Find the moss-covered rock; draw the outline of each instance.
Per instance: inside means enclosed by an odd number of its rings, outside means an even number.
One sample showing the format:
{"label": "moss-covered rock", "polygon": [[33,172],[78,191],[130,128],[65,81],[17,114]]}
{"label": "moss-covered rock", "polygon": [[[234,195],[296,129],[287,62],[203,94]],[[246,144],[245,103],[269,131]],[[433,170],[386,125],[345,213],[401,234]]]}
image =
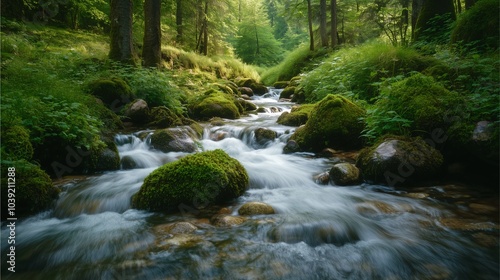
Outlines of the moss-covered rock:
{"label": "moss-covered rock", "polygon": [[165,106],[159,106],[151,109],[150,116],[150,121],[149,126],[159,128],[165,128],[182,125],[183,124],[181,119],[172,111]]}
{"label": "moss-covered rock", "polygon": [[290,126],[300,126],[306,123],[315,105],[316,104],[303,104],[305,105],[296,106],[292,107],[291,111],[289,112],[285,112],[281,114],[277,121],[278,124]]}
{"label": "moss-covered rock", "polygon": [[274,88],[279,89],[283,89],[289,86],[290,82],[288,81],[278,81],[273,84],[273,86]]}
{"label": "moss-covered rock", "polygon": [[22,126],[16,125],[5,130],[2,134],[2,150],[3,148],[2,157],[4,159],[17,160],[21,160],[23,159],[29,161],[32,159],[34,150],[30,141],[29,131]]}
{"label": "moss-covered rock", "polygon": [[360,117],[364,116],[365,112],[362,108],[340,95],[329,95],[314,106],[307,122],[303,128],[297,129],[291,139],[296,141],[302,151],[307,151],[318,152],[328,147],[336,149],[352,149],[357,148],[361,145],[360,134],[364,126],[359,120]]}
{"label": "moss-covered rock", "polygon": [[363,179],[370,182],[381,183],[393,186],[398,185],[410,184],[419,181],[433,178],[440,173],[443,162],[443,157],[439,151],[428,145],[425,141],[420,138],[386,137],[370,147],[363,149],[360,153],[356,162],[356,166],[360,169]]}
{"label": "moss-covered rock", "polygon": [[248,101],[241,98],[238,98],[237,101],[243,109],[245,111],[253,111],[257,110],[257,106],[253,103]]}
{"label": "moss-covered rock", "polygon": [[[1,180],[1,193],[4,200],[2,204],[2,221],[7,218],[8,201],[7,200],[9,193],[14,194],[12,191],[9,191],[9,183],[15,182],[15,215],[17,218],[25,216],[32,215],[49,208],[57,197],[60,190],[54,187],[50,178],[46,173],[37,166],[24,160],[18,161],[2,161],[1,166],[2,177]],[[15,168],[15,177],[9,177],[9,168]],[[15,181],[10,180],[7,178],[15,178]]]}
{"label": "moss-covered rock", "polygon": [[291,96],[295,93],[296,87],[294,86],[288,86],[281,92],[279,97],[280,99],[285,98],[287,99],[293,97]]}
{"label": "moss-covered rock", "polygon": [[89,171],[94,172],[99,171],[103,171],[118,170],[120,167],[120,158],[117,147],[113,140],[109,139],[103,139],[104,145],[97,146],[91,149],[90,160],[91,160],[90,164]]}
{"label": "moss-covered rock", "polygon": [[142,99],[136,99],[125,106],[124,113],[125,116],[129,118],[132,122],[139,124],[143,124],[149,122],[150,118],[150,110],[148,105],[146,101]]}
{"label": "moss-covered rock", "polygon": [[193,135],[189,129],[181,128],[168,128],[164,129],[155,131],[151,138],[151,143],[152,147],[163,152],[184,152],[191,153],[197,151],[197,146],[195,142],[192,138]]}
{"label": "moss-covered rock", "polygon": [[254,80],[250,78],[242,78],[244,79],[239,79],[235,81],[238,86],[241,87],[246,87],[251,88],[254,94],[258,95],[262,95],[268,92],[268,90],[266,86],[262,84],[261,84]]}
{"label": "moss-covered rock", "polygon": [[240,113],[238,107],[239,104],[236,104],[234,97],[215,90],[209,90],[199,97],[191,101],[189,105],[190,112],[193,118],[199,120],[207,120],[213,117],[218,117],[232,119],[237,119],[240,117]]}
{"label": "moss-covered rock", "polygon": [[499,35],[499,20],[500,22],[499,3],[497,0],[483,0],[478,2],[463,14],[459,17],[453,30],[451,36],[451,41],[455,43],[459,42],[463,43],[465,47],[471,46],[471,43],[474,43],[474,47],[484,50],[494,50],[498,49],[500,40]]}
{"label": "moss-covered rock", "polygon": [[135,208],[167,212],[177,212],[188,207],[195,208],[201,208],[211,205],[228,201],[238,197],[244,193],[248,186],[249,181],[247,173],[243,166],[236,160],[227,155],[224,151],[218,149],[211,151],[203,152],[187,156],[176,161],[164,165],[157,169],[147,176],[140,190],[133,198],[133,205]]}
{"label": "moss-covered rock", "polygon": [[276,139],[277,135],[278,134],[274,131],[270,129],[264,128],[257,128],[254,133],[255,133],[255,137],[256,141],[259,145],[263,145],[270,141],[274,141]]}
{"label": "moss-covered rock", "polygon": [[90,93],[103,101],[107,106],[113,110],[113,111],[122,107],[130,102],[135,98],[130,87],[123,79],[115,77],[110,78],[102,78],[94,81],[90,83],[88,87]]}
{"label": "moss-covered rock", "polygon": [[331,168],[329,172],[329,177],[331,181],[335,184],[339,186],[343,186],[352,185],[359,183],[360,179],[360,172],[358,168],[354,165],[350,163],[338,163]]}

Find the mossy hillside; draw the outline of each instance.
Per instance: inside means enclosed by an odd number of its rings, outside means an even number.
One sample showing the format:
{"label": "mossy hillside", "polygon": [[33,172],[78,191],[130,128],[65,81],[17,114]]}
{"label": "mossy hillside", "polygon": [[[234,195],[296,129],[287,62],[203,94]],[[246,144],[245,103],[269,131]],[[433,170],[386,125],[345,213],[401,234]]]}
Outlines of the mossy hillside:
{"label": "mossy hillside", "polygon": [[498,50],[500,40],[498,31],[500,19],[499,9],[500,9],[498,0],[483,0],[476,2],[472,7],[459,17],[451,34],[451,43],[462,43],[467,48],[478,49],[484,51]]}
{"label": "mossy hillside", "polygon": [[345,48],[331,54],[329,58],[325,59],[322,64],[302,77],[300,86],[304,92],[305,101],[309,103],[317,102],[332,92],[355,97],[372,103],[379,93],[379,83],[391,77],[402,76],[406,76],[415,71],[419,72],[440,63],[437,59],[430,57],[423,56],[416,51],[408,48],[392,46],[380,43],[369,43],[357,47]]}
{"label": "mossy hillside", "polygon": [[155,211],[170,212],[177,212],[183,207],[201,208],[211,205],[234,199],[243,194],[248,186],[249,179],[246,171],[242,165],[236,160],[232,158],[223,151],[218,149],[218,150],[203,152],[187,156],[176,161],[165,165],[157,169],[147,176],[141,188],[137,194],[133,196],[133,205],[135,208]]}
{"label": "mossy hillside", "polygon": [[341,95],[332,95],[330,94],[315,105],[305,126],[295,132],[291,139],[296,141],[301,150],[308,151],[318,152],[327,147],[337,149],[351,149],[358,148],[361,144],[360,134],[364,127],[364,124],[358,120],[365,115],[364,109],[354,103]]}
{"label": "mossy hillside", "polygon": [[301,105],[292,107],[291,111],[289,112],[285,112],[281,114],[277,121],[278,124],[292,126],[300,126],[306,123],[314,108],[315,104],[303,104]]}
{"label": "mossy hillside", "polygon": [[1,192],[2,196],[5,200],[5,203],[2,203],[2,220],[5,220],[8,206],[7,200],[9,191],[8,190],[8,167],[15,167],[15,180],[16,217],[22,217],[35,214],[49,208],[57,197],[60,190],[54,187],[50,178],[46,173],[37,166],[24,160],[12,161],[8,161],[2,160],[1,167],[2,176],[1,183]]}
{"label": "mossy hillside", "polygon": [[240,116],[240,109],[241,105],[237,104],[233,96],[232,96],[213,89],[206,92],[202,95],[192,99],[188,105],[189,112],[192,117],[197,120],[207,120],[213,117],[218,117],[232,119],[238,119]]}

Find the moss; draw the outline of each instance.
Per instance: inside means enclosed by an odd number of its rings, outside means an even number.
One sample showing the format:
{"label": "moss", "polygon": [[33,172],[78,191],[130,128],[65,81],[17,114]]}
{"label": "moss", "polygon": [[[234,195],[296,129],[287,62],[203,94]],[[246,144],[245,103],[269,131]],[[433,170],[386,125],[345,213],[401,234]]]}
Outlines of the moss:
{"label": "moss", "polygon": [[290,113],[286,112],[280,115],[280,116],[277,121],[277,123],[284,125],[291,126],[300,126],[306,123],[315,105],[316,104],[305,104],[300,106],[296,106],[291,109]]}
{"label": "moss", "polygon": [[5,130],[2,134],[2,147],[6,157],[2,156],[3,159],[18,160],[23,159],[29,161],[32,159],[34,150],[30,141],[29,131],[22,126],[16,125]]}
{"label": "moss", "polygon": [[134,99],[131,89],[125,81],[120,78],[113,77],[111,78],[102,78],[94,81],[89,84],[89,92],[103,101],[106,105],[112,109],[116,109],[120,108]]}
{"label": "moss", "polygon": [[47,209],[51,206],[54,200],[58,197],[59,189],[54,187],[50,178],[46,173],[37,166],[24,160],[18,161],[2,161],[2,170],[1,188],[2,198],[4,198],[4,203],[2,203],[2,220],[5,220],[8,206],[7,200],[9,191],[8,190],[8,167],[15,167],[15,197],[16,201],[15,214],[16,217],[21,217],[34,214]]}
{"label": "moss", "polygon": [[102,139],[103,145],[94,145],[90,151],[90,162],[88,167],[88,171],[94,172],[98,171],[102,171],[117,170],[120,168],[120,157],[116,145],[112,139]]}
{"label": "moss", "polygon": [[262,145],[268,142],[269,141],[275,141],[273,140],[277,137],[277,133],[274,131],[270,129],[264,128],[257,128],[254,133],[255,133],[256,142],[261,145]]}
{"label": "moss", "polygon": [[268,92],[268,91],[267,87],[250,78],[242,78],[244,79],[239,79],[234,82],[240,87],[246,87],[251,88],[256,95],[262,95]]}
{"label": "moss", "polygon": [[440,128],[445,130],[449,127],[450,123],[445,117],[458,112],[453,112],[464,105],[464,99],[456,93],[449,91],[431,77],[418,73],[410,77],[398,82],[396,82],[382,89],[381,98],[374,104],[377,108],[385,112],[394,111],[403,118],[412,121],[410,130],[415,131],[431,132],[434,128]]}
{"label": "moss", "polygon": [[232,119],[236,119],[240,117],[239,109],[233,97],[229,95],[223,93],[212,89],[212,90],[207,91],[204,95],[197,99],[192,101],[188,106],[192,115],[194,119],[201,120],[207,120],[213,117],[218,117]]}
{"label": "moss", "polygon": [[180,152],[194,152],[197,148],[193,140],[190,138],[189,131],[183,129],[177,128],[172,128],[168,129],[157,130],[151,137],[151,144],[154,148],[163,152],[169,152],[173,151]]}
{"label": "moss", "polygon": [[297,130],[291,139],[295,140],[302,150],[309,151],[318,152],[328,147],[336,149],[352,149],[357,148],[361,145],[360,136],[364,126],[359,120],[360,117],[364,116],[365,112],[362,108],[340,95],[329,95],[315,105],[312,110],[309,118],[303,129]]}
{"label": "moss", "polygon": [[243,112],[248,111],[253,111],[257,110],[257,106],[253,103],[248,101],[241,98],[239,98],[238,100],[237,98],[237,103],[240,105],[243,110]]}
{"label": "moss", "polygon": [[157,169],[147,176],[141,188],[137,194],[133,196],[133,205],[135,208],[155,211],[172,212],[178,212],[183,207],[202,208],[217,203],[221,203],[236,198],[244,193],[248,186],[248,176],[246,171],[242,165],[236,160],[232,158],[223,151],[219,150],[203,152],[187,156],[176,161],[167,164]]}
{"label": "moss", "polygon": [[150,115],[151,121],[149,124],[149,126],[161,128],[165,128],[175,126],[182,125],[182,122],[180,118],[172,111],[165,106],[158,106],[160,107],[155,107],[151,109]]}
{"label": "moss", "polygon": [[[363,178],[366,180],[378,183],[385,183],[391,185],[393,181],[402,184],[408,184],[434,177],[439,174],[440,169],[443,163],[443,157],[439,151],[428,145],[421,137],[412,138],[397,136],[385,136],[373,145],[360,151],[355,165],[360,168]],[[394,146],[396,150],[390,157],[382,156],[375,151],[382,148],[382,145]],[[398,176],[402,180],[396,179]],[[413,170],[411,173],[407,170]]]}
{"label": "moss", "polygon": [[273,84],[273,86],[274,88],[279,89],[283,89],[289,86],[290,82],[288,81],[278,81]]}
{"label": "moss", "polygon": [[474,43],[474,48],[485,50],[494,50],[498,49],[500,40],[498,31],[500,19],[499,18],[499,2],[496,0],[483,0],[478,2],[458,18],[455,27],[452,32],[451,39],[452,44],[453,43],[463,42],[468,47],[472,47],[471,43]]}
{"label": "moss", "polygon": [[294,86],[287,86],[280,94],[280,99],[283,98],[291,98],[291,96],[295,93],[296,87]]}
{"label": "moss", "polygon": [[231,95],[238,95],[239,93],[239,92],[236,88],[236,91],[233,90],[233,88],[227,85],[219,83],[214,83],[212,86],[218,90],[226,94]]}

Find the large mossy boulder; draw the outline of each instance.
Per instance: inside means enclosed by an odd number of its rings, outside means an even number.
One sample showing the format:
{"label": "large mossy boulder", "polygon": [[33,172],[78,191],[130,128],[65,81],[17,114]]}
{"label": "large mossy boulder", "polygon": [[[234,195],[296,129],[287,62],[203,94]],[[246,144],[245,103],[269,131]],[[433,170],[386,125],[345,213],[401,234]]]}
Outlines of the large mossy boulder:
{"label": "large mossy boulder", "polygon": [[359,155],[356,162],[356,166],[360,169],[363,179],[369,182],[386,184],[391,186],[400,185],[408,185],[420,181],[434,178],[442,171],[443,157],[440,152],[420,138],[386,137],[375,144],[362,150]]}
{"label": "large mossy boulder", "polygon": [[118,150],[116,145],[112,139],[102,139],[104,144],[102,145],[97,145],[90,150],[90,161],[87,159],[86,163],[89,164],[87,171],[94,172],[117,170],[120,168],[120,158]]}
{"label": "large mossy boulder", "polygon": [[137,99],[126,105],[124,111],[124,115],[130,119],[133,123],[142,124],[149,122],[150,118],[150,110],[148,105],[146,101],[142,99]]}
{"label": "large mossy boulder", "polygon": [[127,83],[123,79],[115,77],[110,78],[102,78],[94,81],[89,84],[89,92],[101,100],[111,109],[115,111],[134,100],[134,96],[131,89]]}
{"label": "large mossy boulder", "polygon": [[193,118],[197,120],[206,120],[210,119],[214,117],[218,117],[230,119],[238,119],[240,115],[239,107],[241,107],[241,105],[235,101],[234,97],[228,94],[223,93],[219,91],[211,89],[213,90],[209,90],[202,95],[192,100],[188,107]]}
{"label": "large mossy boulder", "polygon": [[197,138],[196,137],[191,129],[179,128],[168,128],[155,131],[151,138],[151,143],[152,147],[163,152],[184,152],[191,153],[197,151],[197,146],[193,138]]}
{"label": "large mossy boulder", "polygon": [[183,209],[199,209],[214,204],[226,202],[241,196],[247,189],[249,181],[247,173],[244,167],[236,160],[220,149],[203,152],[190,155],[173,162],[164,165],[154,171],[146,177],[142,186],[138,193],[133,196],[133,207],[140,209],[144,209],[154,211],[171,212],[177,212]]}
{"label": "large mossy boulder", "polygon": [[154,107],[151,109],[150,116],[150,121],[149,126],[160,128],[164,128],[182,125],[183,124],[181,118],[177,115],[171,110],[165,106],[157,106],[159,107]]}
{"label": "large mossy boulder", "polygon": [[[2,220],[7,219],[8,201],[9,193],[15,194],[15,211],[14,216],[18,218],[35,214],[41,211],[48,209],[57,198],[60,190],[53,186],[51,179],[46,173],[37,166],[24,160],[18,161],[2,161],[1,166],[2,177],[1,182],[1,195],[4,200],[2,204]],[[15,178],[15,193],[9,190],[9,181],[12,185],[12,181],[7,178]],[[15,168],[15,177],[8,176],[12,174],[12,168]]]}
{"label": "large mossy boulder", "polygon": [[288,99],[292,97],[292,96],[295,92],[296,88],[295,86],[289,86],[285,88],[284,88],[282,92],[280,94],[279,99],[286,98],[284,99]]}
{"label": "large mossy boulder", "polygon": [[290,126],[300,126],[306,123],[315,105],[316,104],[303,104],[305,105],[296,106],[292,107],[291,111],[289,112],[285,112],[281,114],[277,121],[278,124]]}
{"label": "large mossy boulder", "polygon": [[296,141],[301,150],[306,151],[318,152],[323,150],[324,148],[343,149],[347,150],[357,148],[361,145],[360,135],[364,127],[363,123],[359,122],[360,117],[364,116],[365,112],[362,108],[340,95],[329,95],[315,105],[305,126],[299,127],[291,138]]}

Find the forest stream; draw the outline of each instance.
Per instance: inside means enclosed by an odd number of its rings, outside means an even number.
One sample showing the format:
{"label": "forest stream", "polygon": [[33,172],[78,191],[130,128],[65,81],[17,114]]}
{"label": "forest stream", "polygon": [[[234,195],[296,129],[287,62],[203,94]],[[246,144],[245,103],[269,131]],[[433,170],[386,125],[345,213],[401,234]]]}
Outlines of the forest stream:
{"label": "forest stream", "polygon": [[[145,177],[159,166],[177,159],[187,153],[164,153],[150,148],[148,131],[115,135],[121,158],[128,157],[134,161],[135,168],[84,177],[66,178],[60,197],[52,210],[18,221],[16,229],[16,273],[1,274],[6,279],[335,279],[499,279],[498,220],[498,197],[478,188],[456,184],[432,185],[410,190],[363,183],[357,186],[341,187],[332,184],[322,185],[315,182],[314,176],[329,170],[336,158],[320,158],[308,153],[283,154],[283,147],[295,128],[276,124],[276,120],[282,112],[289,111],[293,103],[278,102],[279,90],[271,89],[266,95],[253,97],[252,102],[267,109],[265,113],[254,114],[235,120],[225,120],[223,127],[207,124],[199,146],[204,150],[222,149],[245,167],[250,179],[249,189],[243,196],[229,204],[203,210],[198,213],[187,212],[171,215],[131,209],[131,198],[140,188]],[[235,217],[241,204],[252,201],[264,202],[272,206],[277,214],[251,216],[243,223],[229,227],[212,226],[208,220],[224,206]],[[190,222],[198,228],[189,234],[166,234],[162,229],[173,222]],[[253,131],[262,127],[277,131],[278,138],[263,145],[256,142]],[[4,223],[2,230],[3,239],[9,235]],[[3,242],[2,253],[7,251],[8,242]],[[6,255],[2,255],[2,264],[7,263]]]}

